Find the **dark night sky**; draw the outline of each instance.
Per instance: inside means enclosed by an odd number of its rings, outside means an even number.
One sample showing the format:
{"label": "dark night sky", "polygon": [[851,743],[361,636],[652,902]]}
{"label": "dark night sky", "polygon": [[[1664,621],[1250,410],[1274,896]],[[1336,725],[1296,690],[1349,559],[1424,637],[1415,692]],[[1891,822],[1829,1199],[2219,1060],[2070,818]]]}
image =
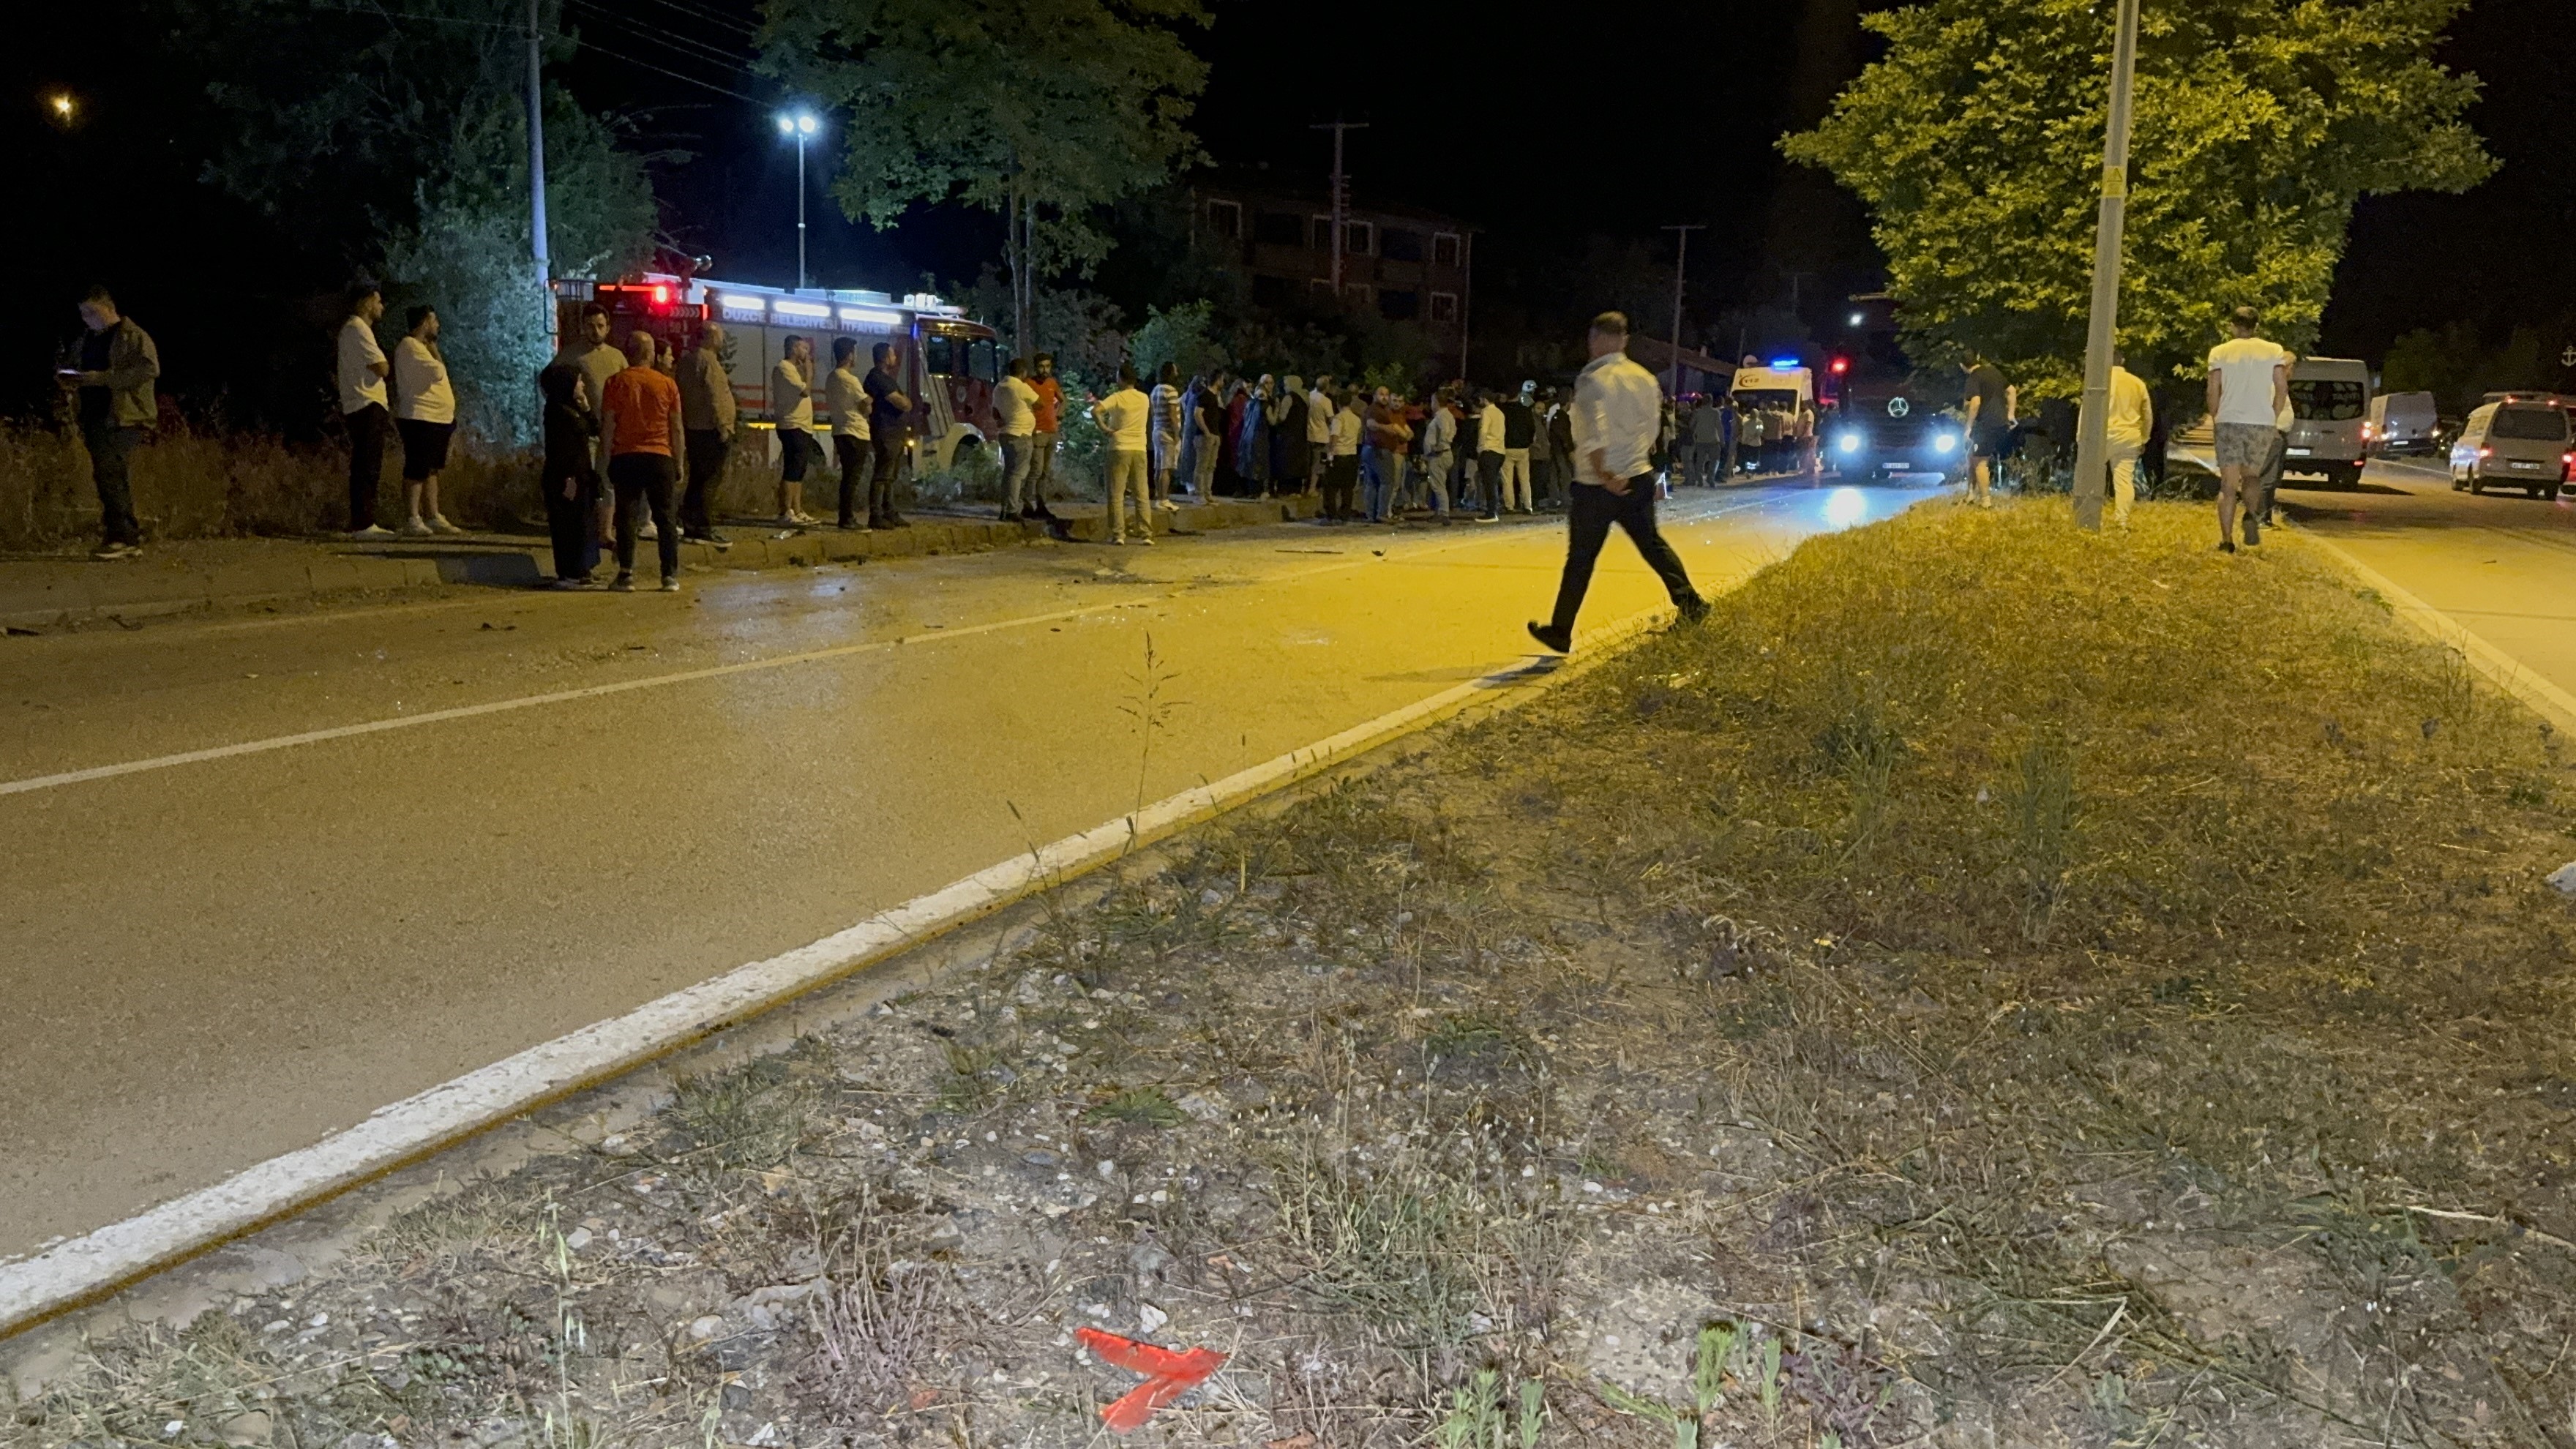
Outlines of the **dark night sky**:
{"label": "dark night sky", "polygon": [[[1642,239],[1667,258],[1666,222],[1707,222],[1691,249],[1694,291],[1706,307],[1778,299],[1788,270],[1812,272],[1810,299],[1871,282],[1872,255],[1858,207],[1828,184],[1777,159],[1775,137],[1812,120],[1867,53],[1854,0],[1607,0],[1546,12],[1464,12],[1443,0],[1375,0],[1362,24],[1291,7],[1216,0],[1217,26],[1199,41],[1215,67],[1197,127],[1216,159],[1320,184],[1330,143],[1308,126],[1338,115],[1371,125],[1350,143],[1355,195],[1451,211],[1479,224],[1478,311],[1565,280],[1589,235]],[[0,64],[11,109],[0,125],[0,153],[23,205],[0,238],[0,260],[16,282],[0,305],[0,365],[36,377],[83,281],[109,278],[157,332],[228,301],[224,211],[177,161],[195,100],[90,31],[133,35],[155,0],[102,0],[94,6],[43,6]],[[2444,58],[2487,79],[2487,97],[2471,117],[2506,169],[2468,197],[2398,196],[2363,203],[2327,322],[2327,348],[2376,360],[2397,331],[2466,318],[2491,332],[2576,316],[2576,279],[2561,258],[2576,217],[2576,115],[2559,97],[2576,55],[2561,0],[2481,0],[2456,26]],[[695,154],[656,171],[667,224],[679,242],[717,255],[719,274],[792,281],[795,151],[772,130],[775,88],[719,58],[749,55],[756,0],[567,0],[589,47],[563,73],[585,100],[630,114],[641,145]],[[934,211],[885,236],[841,220],[821,192],[829,146],[816,147],[811,185],[816,280],[908,291],[924,272],[964,279],[997,250],[997,227],[981,217]],[[42,96],[65,83],[85,94],[95,126],[70,139],[45,124]]]}

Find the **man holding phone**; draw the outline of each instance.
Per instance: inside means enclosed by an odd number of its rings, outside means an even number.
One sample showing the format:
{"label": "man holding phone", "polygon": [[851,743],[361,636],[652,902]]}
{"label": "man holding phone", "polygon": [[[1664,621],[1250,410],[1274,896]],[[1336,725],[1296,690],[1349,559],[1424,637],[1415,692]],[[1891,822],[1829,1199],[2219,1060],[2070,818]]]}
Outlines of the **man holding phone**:
{"label": "man holding phone", "polygon": [[140,555],[139,524],[131,504],[130,461],[132,451],[159,416],[154,387],[160,368],[156,347],[147,333],[129,318],[122,317],[105,286],[92,286],[78,309],[87,332],[80,343],[77,365],[59,369],[58,383],[76,392],[77,413],[101,505],[103,543],[92,556],[103,561]]}

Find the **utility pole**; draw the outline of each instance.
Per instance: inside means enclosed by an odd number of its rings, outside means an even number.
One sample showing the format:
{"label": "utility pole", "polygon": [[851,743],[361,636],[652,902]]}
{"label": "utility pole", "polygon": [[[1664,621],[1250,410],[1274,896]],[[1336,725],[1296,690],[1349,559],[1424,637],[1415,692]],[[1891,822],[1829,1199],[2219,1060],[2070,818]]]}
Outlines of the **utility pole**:
{"label": "utility pole", "polygon": [[1344,167],[1344,141],[1346,131],[1369,128],[1367,123],[1351,123],[1337,118],[1333,123],[1310,125],[1313,130],[1331,130],[1334,138],[1333,162],[1330,183],[1331,216],[1330,281],[1335,308],[1342,306],[1342,285],[1347,191]]}
{"label": "utility pole", "polygon": [[1785,274],[1791,285],[1791,300],[1790,309],[1794,319],[1800,312],[1802,290],[1801,285],[1804,278],[1816,274],[1812,271],[1789,271]]}
{"label": "utility pole", "polygon": [[2100,530],[2107,469],[2107,410],[2115,337],[2125,215],[2126,165],[2130,141],[2134,62],[2139,18],[2139,0],[2119,0],[2100,188],[2100,198],[2073,497],[2075,520],[2082,529]]}
{"label": "utility pole", "polygon": [[540,0],[527,0],[527,124],[531,189],[532,247],[537,284],[545,294],[544,327],[551,352],[555,335],[555,311],[551,290],[542,109],[542,46],[540,24]]}
{"label": "utility pole", "polygon": [[1680,332],[1684,302],[1685,270],[1688,232],[1707,228],[1704,224],[1678,224],[1660,228],[1677,232],[1676,276],[1673,308],[1671,342],[1673,354],[1671,361],[1670,391],[1677,403],[1681,395],[1680,380],[1682,346]]}

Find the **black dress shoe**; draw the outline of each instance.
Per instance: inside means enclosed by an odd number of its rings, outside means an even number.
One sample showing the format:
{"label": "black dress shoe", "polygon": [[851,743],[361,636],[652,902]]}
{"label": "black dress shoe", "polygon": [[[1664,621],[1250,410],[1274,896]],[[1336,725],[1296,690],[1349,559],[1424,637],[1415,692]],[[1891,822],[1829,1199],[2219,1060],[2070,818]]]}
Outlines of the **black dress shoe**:
{"label": "black dress shoe", "polygon": [[1550,625],[1531,622],[1526,625],[1529,635],[1548,650],[1561,654],[1570,653],[1571,643],[1570,630],[1561,631]]}

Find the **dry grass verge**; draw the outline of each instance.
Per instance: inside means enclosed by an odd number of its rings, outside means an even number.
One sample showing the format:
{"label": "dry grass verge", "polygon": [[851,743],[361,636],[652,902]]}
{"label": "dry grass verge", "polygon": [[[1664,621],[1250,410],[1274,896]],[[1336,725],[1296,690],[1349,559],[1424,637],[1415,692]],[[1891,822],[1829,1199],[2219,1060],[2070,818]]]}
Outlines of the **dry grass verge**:
{"label": "dry grass verge", "polygon": [[1167,872],[1071,908],[985,968],[682,1094],[652,1128],[540,1163],[399,1219],[345,1266],[170,1332],[120,1336],[9,1421],[20,1443],[615,1444],[1092,1443],[1098,1406],[1133,1384],[1072,1345],[1082,1323],[1234,1355],[1140,1437],[1221,1444],[1535,1449],[1539,1446],[2574,1444],[2576,1068],[2569,1066],[2570,906],[2540,882],[2572,849],[2560,741],[2294,548],[2226,560],[2202,553],[2200,511],[2149,507],[2133,536],[2079,539],[2044,505],[1984,515],[1939,506],[1799,549],[1691,632],[1669,635],[1522,712],[1446,734],[1413,761],[1185,839]]}

